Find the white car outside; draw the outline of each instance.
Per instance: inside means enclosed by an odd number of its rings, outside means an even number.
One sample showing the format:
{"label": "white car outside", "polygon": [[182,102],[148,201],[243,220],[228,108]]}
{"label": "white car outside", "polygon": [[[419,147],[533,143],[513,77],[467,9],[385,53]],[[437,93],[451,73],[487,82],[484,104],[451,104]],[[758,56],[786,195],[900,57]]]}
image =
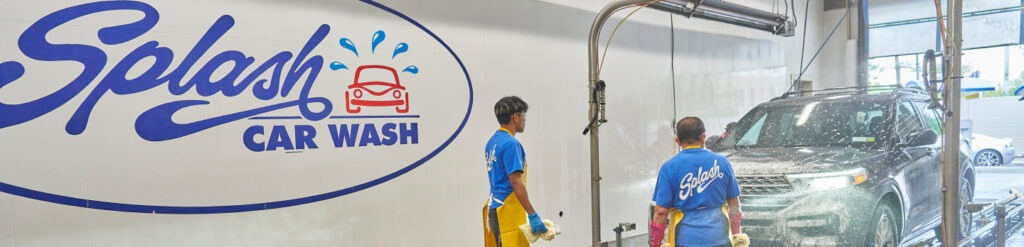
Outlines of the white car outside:
{"label": "white car outside", "polygon": [[979,166],[998,166],[1011,163],[1015,156],[1015,149],[1010,138],[997,138],[985,135],[975,133],[971,144],[972,150],[972,157],[974,157],[975,164]]}

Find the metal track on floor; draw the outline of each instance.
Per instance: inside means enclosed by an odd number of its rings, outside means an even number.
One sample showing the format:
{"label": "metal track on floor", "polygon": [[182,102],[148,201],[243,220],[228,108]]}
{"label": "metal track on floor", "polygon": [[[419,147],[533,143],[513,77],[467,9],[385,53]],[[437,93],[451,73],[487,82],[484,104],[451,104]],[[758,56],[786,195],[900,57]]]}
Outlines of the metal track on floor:
{"label": "metal track on floor", "polygon": [[[968,204],[968,211],[972,213],[972,225],[974,229],[972,235],[962,240],[958,246],[965,247],[1005,247],[1006,240],[1014,233],[1019,232],[1024,226],[1024,194],[1010,188],[1010,195],[993,203],[972,203]],[[936,237],[928,235],[909,240],[901,246],[916,247],[928,247],[941,246]]]}

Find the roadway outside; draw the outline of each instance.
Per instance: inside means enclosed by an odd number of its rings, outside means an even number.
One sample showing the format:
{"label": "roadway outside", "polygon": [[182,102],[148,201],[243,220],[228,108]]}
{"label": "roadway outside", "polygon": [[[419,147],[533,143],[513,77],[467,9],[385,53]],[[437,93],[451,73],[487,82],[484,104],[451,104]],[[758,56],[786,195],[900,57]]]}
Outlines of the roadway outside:
{"label": "roadway outside", "polygon": [[[1024,162],[1024,158],[1016,158],[1013,163],[1006,166],[990,167],[977,167],[978,177],[975,200],[977,202],[992,202],[1007,196],[1009,188],[1013,188],[1019,191],[1024,191]],[[1010,246],[1019,247],[1024,246],[1024,231],[1020,231],[1009,234],[1006,246]]]}

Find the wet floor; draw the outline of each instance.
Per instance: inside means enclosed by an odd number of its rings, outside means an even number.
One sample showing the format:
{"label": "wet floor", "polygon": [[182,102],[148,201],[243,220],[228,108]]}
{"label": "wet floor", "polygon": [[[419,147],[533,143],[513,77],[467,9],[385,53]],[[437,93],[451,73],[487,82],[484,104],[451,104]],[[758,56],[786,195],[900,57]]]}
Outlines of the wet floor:
{"label": "wet floor", "polygon": [[[975,192],[975,202],[993,202],[1008,195],[1008,189],[1013,188],[1019,191],[1024,191],[1024,174],[1024,158],[1019,158],[1011,164],[1005,166],[991,167],[977,167],[978,177]],[[624,238],[622,242],[622,247],[632,247],[649,246],[647,242],[648,236],[646,233],[641,235]],[[1019,231],[1010,234],[1006,246],[1009,247],[1024,247],[1024,231]],[[924,245],[914,245],[917,246],[927,246],[932,247],[941,246],[935,239],[933,234],[927,234],[930,236],[922,236],[916,240],[923,240]],[[612,247],[616,246],[613,238],[607,246]]]}

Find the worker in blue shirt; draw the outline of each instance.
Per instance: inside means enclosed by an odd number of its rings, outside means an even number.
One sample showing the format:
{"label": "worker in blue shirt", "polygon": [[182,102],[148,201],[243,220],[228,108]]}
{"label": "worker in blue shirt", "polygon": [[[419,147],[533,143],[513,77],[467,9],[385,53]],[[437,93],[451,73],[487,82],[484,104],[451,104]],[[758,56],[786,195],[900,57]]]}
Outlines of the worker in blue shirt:
{"label": "worker in blue shirt", "polygon": [[668,237],[667,241],[671,246],[703,247],[732,246],[730,233],[740,235],[740,223],[742,216],[738,199],[740,192],[738,184],[730,162],[725,157],[703,148],[706,135],[703,123],[698,117],[686,117],[676,123],[676,143],[684,149],[663,164],[659,172],[652,200],[656,203],[653,219],[650,224],[650,246],[660,247],[666,235],[666,227]]}
{"label": "worker in blue shirt", "polygon": [[494,111],[500,127],[490,138],[485,147],[486,170],[488,174],[490,186],[490,195],[483,209],[485,247],[526,247],[530,245],[524,234],[519,230],[519,226],[529,222],[532,232],[537,234],[547,232],[548,230],[535,210],[530,200],[526,189],[527,177],[526,173],[527,169],[525,152],[520,142],[514,138],[516,133],[521,133],[525,130],[526,120],[527,103],[515,96],[509,96],[501,99],[495,104]]}

